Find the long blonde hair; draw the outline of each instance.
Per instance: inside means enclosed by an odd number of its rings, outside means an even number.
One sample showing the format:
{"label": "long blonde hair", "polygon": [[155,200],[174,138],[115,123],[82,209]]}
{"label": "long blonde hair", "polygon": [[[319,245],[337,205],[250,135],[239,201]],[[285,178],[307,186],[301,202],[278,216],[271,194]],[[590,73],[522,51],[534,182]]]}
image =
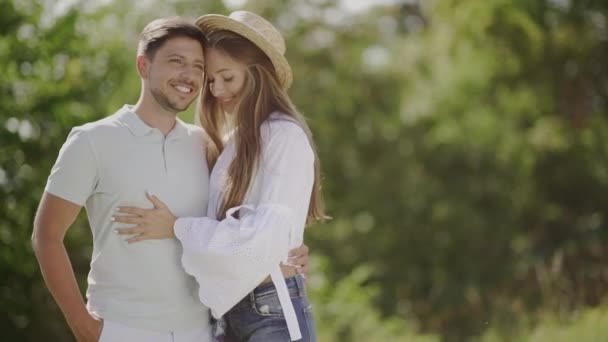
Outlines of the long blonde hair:
{"label": "long blonde hair", "polygon": [[[242,204],[249,188],[261,154],[261,126],[273,112],[280,112],[294,121],[305,131],[315,156],[314,169],[315,174],[308,213],[308,222],[325,219],[324,205],[320,187],[320,164],[310,130],[303,116],[299,113],[290,99],[286,90],[282,88],[269,58],[254,44],[242,36],[227,30],[213,31],[207,35],[206,49],[216,49],[241,62],[248,66],[245,84],[240,95],[240,102],[235,113],[235,129],[234,134],[236,154],[229,167],[221,205],[217,213],[218,218],[223,219],[228,209]],[[201,123],[209,137],[209,141],[206,154],[208,164],[211,170],[224,148],[223,135],[227,124],[225,114],[220,105],[211,92],[208,78],[206,74],[197,112]]]}

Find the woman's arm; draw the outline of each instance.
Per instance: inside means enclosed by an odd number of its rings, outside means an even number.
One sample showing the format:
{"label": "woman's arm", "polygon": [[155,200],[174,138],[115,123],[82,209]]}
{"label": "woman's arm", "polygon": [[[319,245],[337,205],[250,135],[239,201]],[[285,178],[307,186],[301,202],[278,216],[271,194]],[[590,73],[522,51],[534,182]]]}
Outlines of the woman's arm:
{"label": "woman's arm", "polygon": [[[259,201],[256,205],[244,205],[229,209],[226,214],[226,218],[220,221],[209,218],[179,218],[175,224],[175,234],[186,250],[210,252],[216,249],[226,252],[227,244],[242,245],[257,239],[261,244],[263,239],[272,237],[263,233],[284,235],[288,240],[291,234],[302,234],[306,221],[314,180],[314,155],[307,136],[300,127],[289,121],[271,122],[267,128],[269,130],[268,139],[263,148],[258,172],[262,173]],[[252,248],[257,244],[252,243]],[[289,245],[289,240],[285,244]]]}
{"label": "woman's arm", "polygon": [[249,244],[248,248],[263,248],[255,245],[268,243],[267,239],[274,239],[272,234],[285,236],[274,236],[275,240],[289,239],[291,233],[301,234],[305,224],[314,180],[314,155],[307,136],[301,128],[292,122],[283,121],[270,124],[268,140],[263,149],[259,172],[262,172],[260,201],[257,206],[245,205],[229,209],[225,219],[219,220],[203,217],[176,218],[163,203],[153,196],[148,197],[156,205],[154,209],[121,208],[120,212],[129,214],[132,216],[114,216],[116,222],[135,224],[133,228],[119,229],[119,234],[135,234],[128,242],[177,237],[181,242],[185,251],[213,253],[227,253],[231,247],[234,251]]}

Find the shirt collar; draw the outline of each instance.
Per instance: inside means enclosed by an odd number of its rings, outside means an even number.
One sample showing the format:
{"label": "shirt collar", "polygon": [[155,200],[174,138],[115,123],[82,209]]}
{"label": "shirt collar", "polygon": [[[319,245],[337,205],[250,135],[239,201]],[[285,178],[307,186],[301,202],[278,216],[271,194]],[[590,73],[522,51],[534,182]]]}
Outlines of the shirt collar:
{"label": "shirt collar", "polygon": [[180,119],[176,117],[176,122],[174,128],[168,133],[167,138],[174,139],[184,138],[184,137],[188,136],[188,130],[185,123]]}
{"label": "shirt collar", "polygon": [[[119,121],[123,123],[135,137],[142,137],[147,135],[154,131],[161,131],[157,129],[149,126],[133,111],[133,105],[124,105],[119,111]],[[168,133],[167,138],[175,139],[184,137],[188,135],[188,131],[185,123],[177,117],[175,127]]]}

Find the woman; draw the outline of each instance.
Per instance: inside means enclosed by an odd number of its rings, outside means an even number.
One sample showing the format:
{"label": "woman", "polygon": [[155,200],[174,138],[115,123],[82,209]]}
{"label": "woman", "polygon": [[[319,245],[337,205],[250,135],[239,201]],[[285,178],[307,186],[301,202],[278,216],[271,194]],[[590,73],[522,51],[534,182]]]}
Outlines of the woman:
{"label": "woman", "polygon": [[223,317],[219,330],[225,330],[225,340],[254,341],[316,340],[314,325],[303,277],[285,262],[289,249],[301,245],[305,224],[325,217],[319,185],[319,166],[309,128],[290,100],[287,91],[292,81],[291,69],[284,56],[285,46],[282,36],[269,22],[251,12],[239,11],[228,16],[204,15],[196,22],[207,35],[205,81],[198,115],[208,135],[207,158],[211,172],[208,217],[176,218],[158,198],[149,196],[156,209],[121,208],[120,212],[137,216],[115,216],[116,222],[135,223],[135,227],[121,230],[119,234],[139,234],[128,241],[135,242],[149,239],[178,238],[183,246],[182,262],[186,271],[196,278],[200,286],[199,297],[216,318]]}

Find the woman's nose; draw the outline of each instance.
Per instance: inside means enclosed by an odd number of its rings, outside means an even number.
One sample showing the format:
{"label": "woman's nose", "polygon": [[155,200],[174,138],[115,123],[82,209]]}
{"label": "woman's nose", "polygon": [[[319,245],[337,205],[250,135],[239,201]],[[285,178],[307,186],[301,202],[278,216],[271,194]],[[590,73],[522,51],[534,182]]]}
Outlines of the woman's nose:
{"label": "woman's nose", "polygon": [[223,94],[224,90],[224,87],[218,82],[216,81],[210,84],[210,89],[212,93],[215,97],[221,96]]}

